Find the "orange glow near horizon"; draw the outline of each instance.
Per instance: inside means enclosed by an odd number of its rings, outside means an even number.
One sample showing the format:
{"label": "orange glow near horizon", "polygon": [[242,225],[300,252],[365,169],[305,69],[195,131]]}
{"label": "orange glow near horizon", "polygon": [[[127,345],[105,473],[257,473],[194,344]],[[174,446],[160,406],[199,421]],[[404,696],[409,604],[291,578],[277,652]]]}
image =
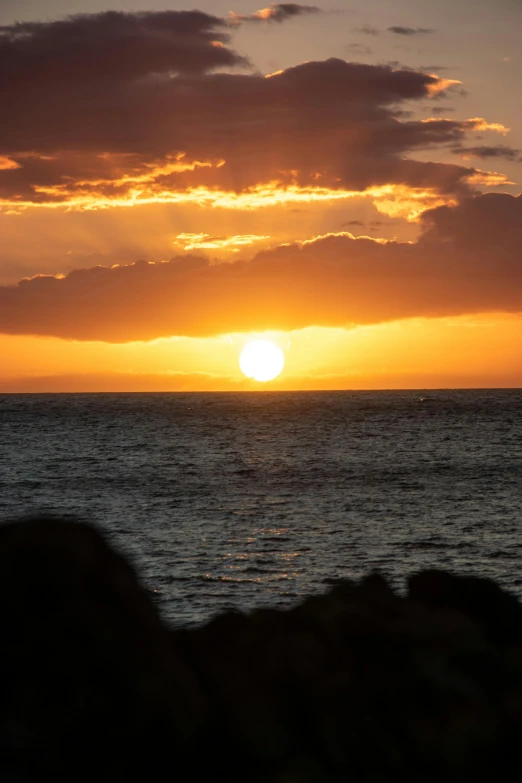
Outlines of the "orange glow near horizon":
{"label": "orange glow near horizon", "polygon": [[272,332],[225,335],[213,338],[172,338],[121,344],[68,341],[59,339],[0,335],[0,351],[3,358],[3,374],[0,391],[129,391],[150,390],[237,391],[264,388],[261,384],[244,377],[238,363],[239,353],[247,342],[258,339],[274,341],[285,353],[285,372],[265,386],[273,390],[426,388],[490,386],[522,386],[522,363],[520,359],[520,336],[522,317],[503,314],[434,319],[414,319],[351,329],[312,327],[292,332]]}

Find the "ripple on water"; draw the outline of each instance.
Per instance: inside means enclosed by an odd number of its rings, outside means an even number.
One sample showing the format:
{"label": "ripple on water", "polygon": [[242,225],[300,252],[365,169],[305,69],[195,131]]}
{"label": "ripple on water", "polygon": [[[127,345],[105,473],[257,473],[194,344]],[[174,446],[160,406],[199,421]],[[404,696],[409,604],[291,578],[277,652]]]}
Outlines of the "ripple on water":
{"label": "ripple on water", "polygon": [[387,574],[394,585],[403,585],[405,574],[428,567],[443,566],[490,576],[522,596],[522,582],[517,571],[522,534],[519,522],[522,493],[522,392],[508,390],[441,392],[419,392],[204,394],[8,395],[0,397],[0,513],[4,518],[42,511],[97,521],[114,544],[130,556],[167,621],[178,624],[198,623],[231,606],[246,610],[262,605],[287,605],[342,578],[356,578],[375,568]]}

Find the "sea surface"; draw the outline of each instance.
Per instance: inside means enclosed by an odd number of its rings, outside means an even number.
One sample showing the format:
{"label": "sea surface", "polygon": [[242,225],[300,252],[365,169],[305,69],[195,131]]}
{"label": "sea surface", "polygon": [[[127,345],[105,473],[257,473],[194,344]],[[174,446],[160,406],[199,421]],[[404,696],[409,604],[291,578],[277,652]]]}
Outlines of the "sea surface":
{"label": "sea surface", "polygon": [[522,390],[394,392],[209,393],[0,395],[0,520],[36,513],[56,513],[95,522],[118,549],[130,557],[164,617],[172,625],[193,625],[231,607],[246,611],[258,606],[288,606],[313,593],[324,591],[337,578],[357,578],[377,569],[402,590],[407,575],[430,566],[491,577],[522,596]]}

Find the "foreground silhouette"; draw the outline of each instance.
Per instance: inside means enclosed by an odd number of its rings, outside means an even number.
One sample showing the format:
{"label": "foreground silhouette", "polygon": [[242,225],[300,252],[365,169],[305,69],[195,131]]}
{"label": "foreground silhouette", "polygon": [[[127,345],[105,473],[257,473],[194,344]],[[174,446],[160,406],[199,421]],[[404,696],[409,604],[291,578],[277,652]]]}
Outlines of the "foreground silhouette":
{"label": "foreground silhouette", "polygon": [[223,781],[285,783],[321,783],[325,781],[460,781],[499,780],[519,769],[522,738],[522,606],[489,580],[457,577],[438,571],[424,572],[410,579],[408,597],[398,597],[378,575],[356,584],[341,582],[327,595],[311,598],[293,610],[223,614],[200,629],[170,630],[161,625],[154,607],[127,563],[89,526],[47,519],[0,525],[0,599],[1,605],[0,780],[5,781],[113,781],[126,780]]}

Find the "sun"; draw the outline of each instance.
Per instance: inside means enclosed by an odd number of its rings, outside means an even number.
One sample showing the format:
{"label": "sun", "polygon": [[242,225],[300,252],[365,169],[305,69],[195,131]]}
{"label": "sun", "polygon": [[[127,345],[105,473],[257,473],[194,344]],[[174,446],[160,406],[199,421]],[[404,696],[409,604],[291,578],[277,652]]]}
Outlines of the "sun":
{"label": "sun", "polygon": [[239,364],[244,375],[257,381],[264,382],[272,380],[278,376],[283,369],[285,361],[284,355],[281,349],[273,342],[269,340],[251,340],[243,349],[240,355]]}

